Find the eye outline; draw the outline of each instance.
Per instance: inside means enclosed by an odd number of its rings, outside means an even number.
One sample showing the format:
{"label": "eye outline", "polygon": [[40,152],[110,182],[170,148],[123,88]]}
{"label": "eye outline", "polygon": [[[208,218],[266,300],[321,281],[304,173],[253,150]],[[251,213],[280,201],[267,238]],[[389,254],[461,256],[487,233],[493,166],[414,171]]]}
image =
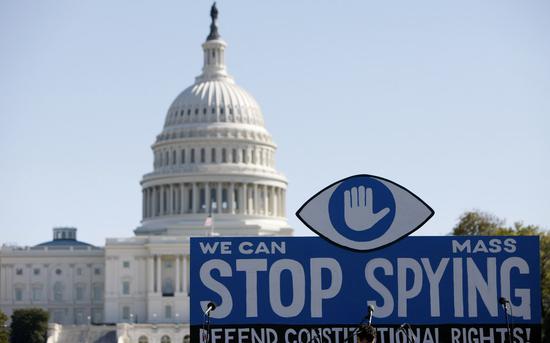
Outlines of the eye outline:
{"label": "eye outline", "polygon": [[[332,183],[322,189],[309,198],[295,213],[296,217],[307,227],[312,231],[325,240],[333,244],[342,248],[356,252],[368,252],[378,250],[393,244],[407,237],[419,229],[430,219],[435,215],[435,210],[414,193],[405,187],[393,181],[386,178],[370,174],[356,174],[339,180]],[[389,183],[404,191],[415,199],[427,209],[429,213],[427,217],[418,224],[412,230],[408,230],[398,238],[389,242],[374,248],[362,249],[353,248],[334,241],[318,230],[312,227],[300,214],[312,201],[327,190],[336,185],[356,177],[366,177],[373,178],[377,180],[384,181]],[[342,235],[336,228],[332,228],[340,235]],[[391,228],[392,223],[386,232]]]}

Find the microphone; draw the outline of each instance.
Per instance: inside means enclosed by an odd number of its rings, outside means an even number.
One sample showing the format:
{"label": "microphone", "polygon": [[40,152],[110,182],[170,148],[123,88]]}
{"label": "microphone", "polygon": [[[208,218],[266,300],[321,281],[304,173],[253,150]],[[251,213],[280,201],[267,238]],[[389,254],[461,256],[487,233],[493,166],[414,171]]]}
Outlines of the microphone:
{"label": "microphone", "polygon": [[207,306],[207,308],[205,312],[204,313],[204,314],[209,316],[210,314],[210,312],[214,311],[216,309],[216,305],[212,302],[209,302]]}
{"label": "microphone", "polygon": [[505,305],[510,302],[509,301],[508,299],[504,297],[500,297],[499,299],[499,303],[502,305]]}
{"label": "microphone", "polygon": [[374,311],[374,307],[372,305],[368,305],[368,325],[371,325],[372,317]]}

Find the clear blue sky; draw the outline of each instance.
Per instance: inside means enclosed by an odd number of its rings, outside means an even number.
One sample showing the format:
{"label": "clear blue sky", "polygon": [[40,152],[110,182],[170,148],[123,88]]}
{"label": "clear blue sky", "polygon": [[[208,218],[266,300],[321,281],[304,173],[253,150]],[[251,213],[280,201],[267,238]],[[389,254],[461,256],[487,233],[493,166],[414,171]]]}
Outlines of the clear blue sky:
{"label": "clear blue sky", "polygon": [[[229,70],[238,83],[254,95],[262,107],[267,127],[278,145],[277,166],[289,179],[287,215],[298,236],[311,234],[293,215],[303,202],[327,184],[358,172],[384,176],[409,188],[434,208],[437,214],[418,233],[426,235],[448,234],[462,212],[477,208],[514,221],[550,227],[550,1],[471,0],[452,1],[222,1],[218,2],[220,33],[229,45],[226,56]],[[141,176],[152,169],[151,145],[162,127],[167,108],[180,91],[192,83],[201,70],[202,54],[200,45],[208,34],[210,1],[8,1],[0,1],[0,243],[34,244],[50,239],[52,226],[68,225],[79,227],[79,239],[102,245],[106,237],[130,237],[141,217]]]}

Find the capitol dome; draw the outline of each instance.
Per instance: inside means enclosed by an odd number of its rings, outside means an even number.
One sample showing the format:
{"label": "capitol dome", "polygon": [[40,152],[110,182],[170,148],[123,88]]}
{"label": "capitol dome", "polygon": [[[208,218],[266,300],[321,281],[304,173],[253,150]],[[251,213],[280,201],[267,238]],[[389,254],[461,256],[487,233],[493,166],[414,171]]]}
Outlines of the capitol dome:
{"label": "capitol dome", "polygon": [[204,57],[202,71],[193,84],[181,92],[172,103],[167,112],[163,128],[152,147],[154,155],[153,171],[145,175],[141,181],[143,196],[143,216],[141,224],[134,232],[138,235],[206,235],[215,233],[226,235],[289,235],[293,231],[288,225],[285,212],[287,179],[275,169],[275,156],[276,146],[265,127],[261,108],[251,94],[236,84],[234,80],[227,72],[224,59],[226,44],[219,36],[216,23],[217,11],[214,6],[212,14],[213,19],[208,38],[202,45]]}

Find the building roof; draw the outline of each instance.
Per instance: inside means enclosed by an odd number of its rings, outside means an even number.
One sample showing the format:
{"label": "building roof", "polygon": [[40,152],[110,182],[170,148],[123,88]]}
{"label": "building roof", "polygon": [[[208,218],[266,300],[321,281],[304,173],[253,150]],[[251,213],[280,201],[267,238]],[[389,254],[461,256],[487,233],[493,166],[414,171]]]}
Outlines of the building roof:
{"label": "building roof", "polygon": [[65,246],[63,247],[76,246],[82,247],[86,246],[95,247],[92,245],[87,243],[72,239],[56,239],[36,245],[35,247],[58,247]]}

